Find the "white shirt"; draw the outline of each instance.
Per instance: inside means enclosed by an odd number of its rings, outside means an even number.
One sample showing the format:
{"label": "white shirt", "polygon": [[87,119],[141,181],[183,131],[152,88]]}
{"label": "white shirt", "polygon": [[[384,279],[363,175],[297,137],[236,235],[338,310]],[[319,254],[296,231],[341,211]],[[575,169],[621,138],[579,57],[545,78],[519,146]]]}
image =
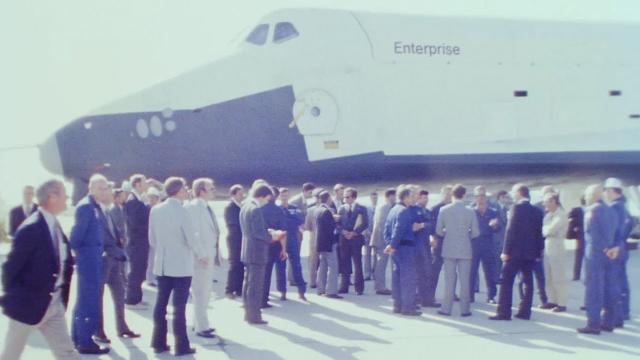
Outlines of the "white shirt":
{"label": "white shirt", "polygon": [[39,207],[39,210],[45,219],[51,235],[52,241],[56,241],[58,242],[57,246],[59,254],[59,274],[55,286],[56,288],[62,285],[63,280],[62,271],[64,268],[64,263],[67,257],[66,246],[63,241],[63,236],[57,220],[55,216],[47,211]]}

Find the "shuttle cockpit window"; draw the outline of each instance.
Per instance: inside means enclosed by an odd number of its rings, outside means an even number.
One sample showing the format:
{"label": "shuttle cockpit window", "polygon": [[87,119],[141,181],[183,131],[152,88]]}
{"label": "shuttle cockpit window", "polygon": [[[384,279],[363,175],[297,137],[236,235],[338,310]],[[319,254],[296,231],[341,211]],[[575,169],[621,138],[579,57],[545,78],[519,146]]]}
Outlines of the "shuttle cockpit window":
{"label": "shuttle cockpit window", "polygon": [[288,22],[281,22],[276,24],[273,37],[273,43],[281,43],[294,38],[298,36],[299,34],[295,27],[294,27],[292,23]]}
{"label": "shuttle cockpit window", "polygon": [[263,45],[266,43],[269,30],[269,24],[260,24],[247,36],[246,41],[252,44],[259,45]]}

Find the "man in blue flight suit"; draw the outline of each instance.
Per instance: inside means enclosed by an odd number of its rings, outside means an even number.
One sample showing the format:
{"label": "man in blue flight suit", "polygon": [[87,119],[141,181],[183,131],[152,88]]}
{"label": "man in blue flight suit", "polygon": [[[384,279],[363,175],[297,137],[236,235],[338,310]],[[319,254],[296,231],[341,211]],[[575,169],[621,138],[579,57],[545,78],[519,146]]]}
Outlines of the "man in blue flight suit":
{"label": "man in blue flight suit", "polygon": [[432,266],[432,259],[429,238],[435,228],[431,218],[431,212],[426,209],[430,193],[426,190],[420,190],[416,204],[410,207],[414,217],[413,223],[424,224],[424,226],[414,233],[416,243],[415,248],[415,255],[417,283],[417,304],[422,306],[429,307],[432,301],[431,291],[429,291]]}
{"label": "man in blue flight suit", "polygon": [[285,188],[280,188],[280,208],[284,211],[285,221],[285,229],[287,232],[286,247],[286,251],[292,271],[292,281],[298,289],[299,298],[304,301],[308,301],[305,296],[306,290],[306,283],[303,277],[300,256],[300,248],[301,242],[298,237],[300,236],[300,228],[304,223],[305,217],[302,211],[297,207],[289,203],[289,189]]}
{"label": "man in blue flight suit", "polygon": [[78,203],[75,214],[75,223],[71,231],[70,244],[76,256],[76,268],[78,277],[77,284],[77,298],[72,320],[72,339],[79,353],[84,354],[105,354],[109,352],[109,348],[102,348],[93,341],[92,337],[96,332],[98,326],[102,280],[102,255],[104,251],[104,229],[101,220],[103,216],[99,203],[104,203],[108,201],[110,189],[106,178],[98,174],[92,176],[89,182],[89,195]]}
{"label": "man in blue flight suit", "polygon": [[[269,308],[273,306],[268,303],[273,268],[275,264],[276,272],[277,289],[281,294],[281,300],[286,300],[286,265],[287,253],[281,241],[286,241],[283,239],[278,240],[272,240],[269,250],[269,255],[266,267],[264,292],[262,308]],[[271,189],[274,196],[270,201],[261,208],[266,225],[268,229],[279,230],[285,230],[285,214],[283,210],[275,204],[279,194],[279,190],[272,186]]]}
{"label": "man in blue flight suit", "polygon": [[480,231],[480,235],[472,240],[472,252],[471,275],[470,284],[472,285],[470,298],[473,303],[475,300],[475,293],[474,284],[478,283],[479,267],[480,263],[482,263],[487,291],[487,303],[492,304],[496,304],[495,297],[497,295],[496,276],[495,246],[494,235],[501,227],[499,220],[499,213],[489,205],[485,187],[479,186],[474,189],[475,201],[473,208],[476,214]]}
{"label": "man in blue flight suit", "polygon": [[[585,211],[584,227],[585,231],[585,249],[586,289],[585,304],[587,316],[587,327],[577,329],[578,333],[598,335],[602,331],[613,331],[614,323],[615,296],[618,291],[617,287],[618,283],[615,279],[615,259],[619,254],[619,249],[616,245],[615,239],[617,224],[617,218],[614,210],[607,206],[602,200],[602,185],[590,185],[585,192],[587,207]],[[601,317],[603,308],[604,312]]]}
{"label": "man in blue flight suit", "polygon": [[626,247],[626,243],[633,226],[632,219],[626,208],[626,199],[622,193],[623,186],[621,180],[614,178],[608,178],[605,183],[605,188],[606,196],[611,208],[615,211],[617,216],[616,241],[616,245],[619,249],[619,255],[614,264],[617,274],[615,277],[618,281],[618,287],[620,291],[619,298],[619,304],[615,313],[614,325],[617,327],[623,327],[624,320],[630,320],[630,296],[627,272],[628,253]]}
{"label": "man in blue flight suit", "polygon": [[392,260],[392,286],[393,308],[394,313],[399,313],[409,316],[418,316],[422,313],[416,310],[416,296],[415,241],[414,230],[420,230],[414,226],[414,215],[409,207],[415,204],[417,194],[414,188],[407,186],[399,186],[398,193],[399,202],[391,210],[385,223],[384,234],[386,244],[385,253],[389,254]]}

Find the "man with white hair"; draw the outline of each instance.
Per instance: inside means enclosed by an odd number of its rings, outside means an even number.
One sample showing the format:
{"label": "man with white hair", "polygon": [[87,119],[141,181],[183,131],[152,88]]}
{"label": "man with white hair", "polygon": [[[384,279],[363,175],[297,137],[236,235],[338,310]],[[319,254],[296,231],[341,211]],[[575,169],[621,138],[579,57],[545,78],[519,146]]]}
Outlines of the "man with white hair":
{"label": "man with white hair", "polygon": [[220,231],[217,219],[209,202],[214,200],[215,194],[215,186],[213,180],[209,178],[201,178],[193,181],[193,191],[196,198],[184,206],[189,212],[193,224],[198,235],[197,239],[206,253],[198,255],[208,259],[206,265],[199,262],[194,262],[194,270],[191,287],[191,292],[193,297],[194,311],[194,326],[197,336],[205,338],[214,338],[214,330],[209,324],[207,310],[212,291],[213,267],[219,240]]}
{"label": "man with white hair", "polygon": [[628,253],[626,247],[626,242],[633,228],[633,222],[631,216],[626,208],[626,199],[622,192],[623,188],[622,182],[616,178],[608,178],[605,183],[605,191],[608,204],[615,212],[617,216],[616,239],[616,245],[619,249],[620,255],[615,260],[614,267],[617,275],[615,277],[618,281],[619,300],[615,313],[614,325],[617,327],[623,327],[624,320],[630,320],[630,295],[627,271]]}
{"label": "man with white hair", "polygon": [[584,222],[585,236],[585,261],[586,279],[585,284],[586,290],[585,303],[587,318],[587,327],[577,329],[578,333],[597,335],[602,331],[613,331],[614,325],[614,310],[616,305],[613,300],[616,284],[614,266],[614,260],[619,256],[619,248],[615,247],[616,223],[616,212],[606,205],[602,199],[603,187],[597,183],[588,187],[585,192],[585,198],[587,205]]}
{"label": "man with white hair", "polygon": [[56,217],[67,209],[67,198],[64,183],[57,180],[50,180],[41,185],[35,192],[40,206],[39,210],[26,219],[16,232],[12,247],[2,268],[2,283],[4,295],[0,299],[0,303],[9,320],[0,360],[12,360],[20,358],[31,332],[36,329],[41,332],[49,345],[56,359],[80,359],[69,336],[65,315],[73,269],[73,259],[65,236],[61,229]]}
{"label": "man with white hair", "polygon": [[82,354],[105,354],[109,352],[109,348],[103,348],[96,344],[92,338],[98,328],[102,282],[103,262],[102,256],[104,249],[104,229],[101,219],[104,215],[99,204],[107,202],[111,192],[107,179],[99,174],[94,174],[89,181],[89,194],[77,204],[75,215],[75,223],[71,231],[70,244],[76,256],[76,266],[78,279],[76,304],[73,312],[72,333],[72,338],[78,351]]}

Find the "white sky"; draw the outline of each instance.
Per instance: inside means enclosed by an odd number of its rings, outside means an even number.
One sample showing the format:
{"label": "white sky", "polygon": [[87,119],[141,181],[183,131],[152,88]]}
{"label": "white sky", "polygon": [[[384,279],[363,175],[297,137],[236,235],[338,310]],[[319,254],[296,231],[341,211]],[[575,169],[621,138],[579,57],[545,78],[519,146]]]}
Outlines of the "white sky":
{"label": "white sky", "polygon": [[[260,17],[273,10],[285,7],[321,7],[390,12],[496,17],[568,20],[619,21],[640,22],[640,0],[634,0],[430,0],[368,0],[348,1],[240,0],[226,1],[204,0],[179,1],[139,0],[66,0],[62,1],[42,0],[0,0],[0,44],[2,51],[0,58],[0,148],[26,144],[37,144],[66,123],[101,105],[191,69],[220,55],[239,32],[254,25]],[[13,204],[20,199],[19,190],[25,182],[37,184],[48,175],[39,162],[36,150],[0,152],[0,199]]]}

